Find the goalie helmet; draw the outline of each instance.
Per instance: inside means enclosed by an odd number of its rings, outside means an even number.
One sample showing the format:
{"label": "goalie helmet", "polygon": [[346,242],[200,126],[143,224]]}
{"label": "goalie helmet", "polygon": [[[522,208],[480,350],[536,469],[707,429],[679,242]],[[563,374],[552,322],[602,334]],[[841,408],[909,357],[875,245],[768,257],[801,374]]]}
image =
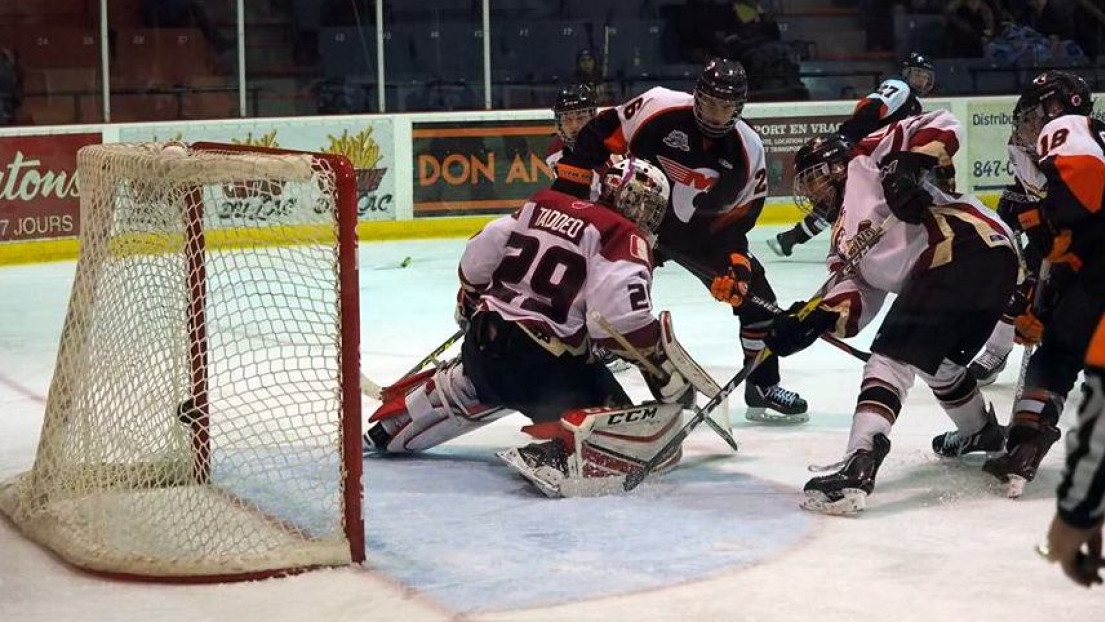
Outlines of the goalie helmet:
{"label": "goalie helmet", "polygon": [[597,113],[597,100],[593,90],[588,86],[580,84],[566,87],[559,92],[553,107],[555,119],[556,133],[568,149],[574,148],[575,140],[580,130]]}
{"label": "goalie helmet", "polygon": [[643,160],[631,156],[612,165],[603,177],[600,202],[616,210],[635,223],[645,232],[654,233],[659,226],[666,212],[670,196],[670,184],[665,174],[658,168]]}
{"label": "goalie helmet", "polygon": [[1087,83],[1080,77],[1064,71],[1048,70],[1036,76],[1024,89],[1015,106],[1013,114],[1013,142],[1030,154],[1036,156],[1036,144],[1041,130],[1046,123],[1058,117],[1070,114],[1088,116],[1093,112],[1093,103],[1091,91]]}
{"label": "goalie helmet", "polygon": [[793,193],[795,201],[799,208],[830,222],[835,220],[843,199],[848,165],[851,158],[852,147],[844,138],[837,134],[825,134],[811,139],[799,149],[795,156],[794,165],[795,172]]}
{"label": "goalie helmet", "polygon": [[935,75],[934,66],[929,57],[918,52],[911,52],[909,56],[902,64],[901,73],[903,78],[918,95],[922,97],[928,95],[933,89],[935,85]]}
{"label": "goalie helmet", "polygon": [[698,127],[704,135],[714,138],[723,136],[734,127],[736,121],[740,116],[748,95],[748,80],[745,70],[740,62],[719,57],[712,60],[706,65],[696,84],[694,95],[694,114]]}

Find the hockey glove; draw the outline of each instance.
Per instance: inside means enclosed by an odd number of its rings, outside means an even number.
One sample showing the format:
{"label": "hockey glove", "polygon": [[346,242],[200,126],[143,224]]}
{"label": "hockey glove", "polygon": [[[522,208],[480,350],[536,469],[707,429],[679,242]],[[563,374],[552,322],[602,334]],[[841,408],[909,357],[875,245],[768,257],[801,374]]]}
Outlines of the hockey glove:
{"label": "hockey glove", "polygon": [[881,178],[881,182],[886,200],[891,212],[901,221],[911,224],[920,224],[924,214],[933,204],[932,196],[923,187],[920,180],[927,171],[935,167],[939,161],[934,157],[926,154],[911,152],[898,152],[884,158]]}
{"label": "hockey glove", "polygon": [[998,215],[1014,232],[1027,231],[1041,224],[1041,219],[1037,201],[1026,194],[1019,193],[1012,187],[1004,190],[998,203],[996,211]]}
{"label": "hockey glove", "polygon": [[732,253],[729,257],[731,265],[724,274],[716,275],[711,282],[710,289],[711,293],[715,299],[729,304],[735,308],[740,307],[748,293],[753,273],[749,258],[741,253]]}
{"label": "hockey glove", "polygon": [[1014,325],[1015,330],[1014,341],[1020,345],[1029,346],[1034,346],[1040,343],[1044,329],[1044,326],[1040,319],[1029,309],[1024,313],[1016,317]]}
{"label": "hockey glove", "polygon": [[670,359],[664,355],[650,357],[650,361],[659,368],[663,375],[657,376],[651,373],[645,368],[641,368],[642,374],[654,398],[664,403],[675,403],[685,400],[689,392],[694,390],[688,381],[676,368]]}
{"label": "hockey glove", "polygon": [[480,299],[480,295],[475,289],[462,285],[458,291],[454,318],[458,326],[463,330],[467,331],[471,318],[478,306]]}
{"label": "hockey glove", "polygon": [[1070,242],[1070,231],[1065,231],[1060,235],[1055,237],[1051,251],[1047,258],[1049,265],[1046,278],[1039,283],[1032,310],[1041,321],[1046,322],[1075,278],[1082,265],[1081,259],[1069,250]]}
{"label": "hockey glove", "polygon": [[821,335],[835,326],[840,314],[818,306],[803,318],[799,318],[799,311],[807,304],[799,302],[794,305],[785,313],[775,318],[764,340],[765,345],[781,358],[803,350],[813,344]]}

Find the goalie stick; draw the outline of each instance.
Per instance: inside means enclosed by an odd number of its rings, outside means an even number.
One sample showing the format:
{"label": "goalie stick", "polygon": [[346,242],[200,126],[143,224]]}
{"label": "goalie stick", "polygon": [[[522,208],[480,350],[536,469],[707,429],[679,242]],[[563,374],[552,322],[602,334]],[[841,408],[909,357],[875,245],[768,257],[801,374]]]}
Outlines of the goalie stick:
{"label": "goalie stick", "polygon": [[[647,462],[640,468],[628,474],[623,484],[623,489],[628,492],[634,489],[674,452],[695,428],[764,361],[773,353],[766,346],[753,360],[746,365],[712,398],[702,408],[696,408],[693,417]],[[860,231],[852,239],[847,258],[818,289],[802,309],[797,314],[799,318],[804,318],[818,306],[829,289],[841,278],[849,275],[854,272],[860,261],[881,239],[890,226],[899,221],[891,214],[880,226]]]}
{"label": "goalie stick", "polygon": [[456,331],[403,375],[400,379],[391,385],[383,387],[370,379],[361,371],[360,378],[360,386],[362,393],[377,400],[386,401],[395,394],[397,390],[405,389],[410,386],[409,378],[421,371],[428,364],[432,363],[439,364],[438,357],[461,338],[464,334],[464,328]]}
{"label": "goalie stick", "polygon": [[[644,367],[652,374],[658,377],[664,377],[665,373],[645,357],[643,353],[614,328],[604,316],[596,311],[592,311],[589,315],[616,341]],[[713,430],[735,451],[739,451],[739,446],[729,431],[712,418],[707,417],[706,423]],[[701,376],[695,379],[687,378],[695,390],[707,394],[699,387],[703,385],[708,386],[710,391],[715,394],[720,390],[716,382],[703,370],[699,369]],[[664,311],[662,315],[662,323],[668,312]],[[699,367],[691,360],[692,367]],[[678,364],[676,369],[681,369]]]}
{"label": "goalie stick", "polygon": [[[660,252],[674,260],[681,265],[696,278],[709,280],[712,275],[706,268],[692,260],[684,254],[661,247]],[[838,338],[827,333],[820,336],[820,339],[854,357],[865,362],[871,358],[870,353],[854,347]],[[755,295],[745,296],[745,300],[762,309],[775,314],[780,314],[786,312],[776,304]]]}

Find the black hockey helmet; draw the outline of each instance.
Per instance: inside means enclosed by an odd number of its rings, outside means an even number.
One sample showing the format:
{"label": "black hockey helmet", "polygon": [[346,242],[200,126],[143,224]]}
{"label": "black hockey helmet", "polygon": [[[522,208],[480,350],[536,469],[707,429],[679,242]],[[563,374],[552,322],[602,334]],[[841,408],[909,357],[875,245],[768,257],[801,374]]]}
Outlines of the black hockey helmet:
{"label": "black hockey helmet", "polygon": [[935,85],[935,72],[933,63],[928,56],[919,52],[911,52],[906,60],[902,62],[901,73],[903,78],[918,95],[923,97],[931,92]]}
{"label": "black hockey helmet", "polygon": [[597,111],[597,99],[594,92],[589,86],[582,84],[575,84],[563,88],[558,94],[553,109],[556,125],[556,131],[558,135],[568,148],[573,148],[579,130]]}
{"label": "black hockey helmet", "polygon": [[1055,70],[1047,70],[1036,76],[1023,90],[1015,106],[1013,114],[1013,142],[1031,154],[1036,154],[1036,142],[1044,125],[1053,119],[1069,114],[1089,116],[1093,110],[1092,92],[1085,80],[1078,76],[1067,72]]}
{"label": "black hockey helmet", "polygon": [[810,139],[795,153],[794,166],[795,171],[793,193],[795,201],[799,208],[830,222],[835,219],[843,199],[848,164],[851,158],[852,146],[845,138],[838,134],[824,134]]}
{"label": "black hockey helmet", "polygon": [[697,81],[694,93],[694,113],[699,129],[707,136],[716,138],[724,135],[733,128],[742,111],[748,96],[748,79],[745,70],[739,61],[718,57],[708,62]]}

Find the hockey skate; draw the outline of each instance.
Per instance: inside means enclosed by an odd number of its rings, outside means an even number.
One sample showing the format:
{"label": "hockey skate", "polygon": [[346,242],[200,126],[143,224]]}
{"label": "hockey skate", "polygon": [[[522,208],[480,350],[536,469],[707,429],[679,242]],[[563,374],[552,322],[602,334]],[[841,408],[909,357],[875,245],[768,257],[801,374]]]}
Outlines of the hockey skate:
{"label": "hockey skate", "polygon": [[745,415],[747,420],[761,423],[780,424],[796,424],[808,421],[808,404],[798,393],[784,389],[777,384],[767,387],[761,387],[754,384],[746,384],[745,398],[748,408]]}
{"label": "hockey skate", "polygon": [[1006,486],[1006,497],[1017,498],[1022,495],[1026,484],[1035,478],[1041,462],[1050,448],[1062,435],[1057,427],[1046,424],[1040,424],[1039,428],[1011,429],[1006,452],[987,461],[982,469],[1001,480]]}
{"label": "hockey skate", "polygon": [[886,435],[876,434],[873,440],[873,450],[860,449],[851,454],[838,472],[813,478],[807,482],[804,488],[805,496],[799,505],[804,509],[825,514],[843,516],[852,515],[864,510],[866,506],[866,497],[872,492],[879,467],[890,450],[892,444]]}
{"label": "hockey skate", "polygon": [[934,437],[932,441],[933,452],[942,457],[957,457],[976,452],[1000,452],[1005,444],[1005,431],[998,423],[992,405],[987,409],[987,422],[981,430],[969,435],[963,435],[957,430],[950,431]]}
{"label": "hockey skate", "polygon": [[560,488],[567,476],[567,451],[563,442],[559,438],[550,441],[530,444],[523,447],[509,449],[495,454],[505,463],[532,483],[547,497],[556,498],[562,496]]}
{"label": "hockey skate", "polygon": [[797,242],[794,229],[790,229],[776,235],[774,238],[768,238],[767,244],[775,254],[781,257],[789,257],[793,254],[793,249]]}
{"label": "hockey skate", "polygon": [[989,350],[985,350],[968,366],[968,371],[975,379],[979,386],[986,386],[994,383],[1001,372],[1005,369],[1009,352],[999,356]]}

